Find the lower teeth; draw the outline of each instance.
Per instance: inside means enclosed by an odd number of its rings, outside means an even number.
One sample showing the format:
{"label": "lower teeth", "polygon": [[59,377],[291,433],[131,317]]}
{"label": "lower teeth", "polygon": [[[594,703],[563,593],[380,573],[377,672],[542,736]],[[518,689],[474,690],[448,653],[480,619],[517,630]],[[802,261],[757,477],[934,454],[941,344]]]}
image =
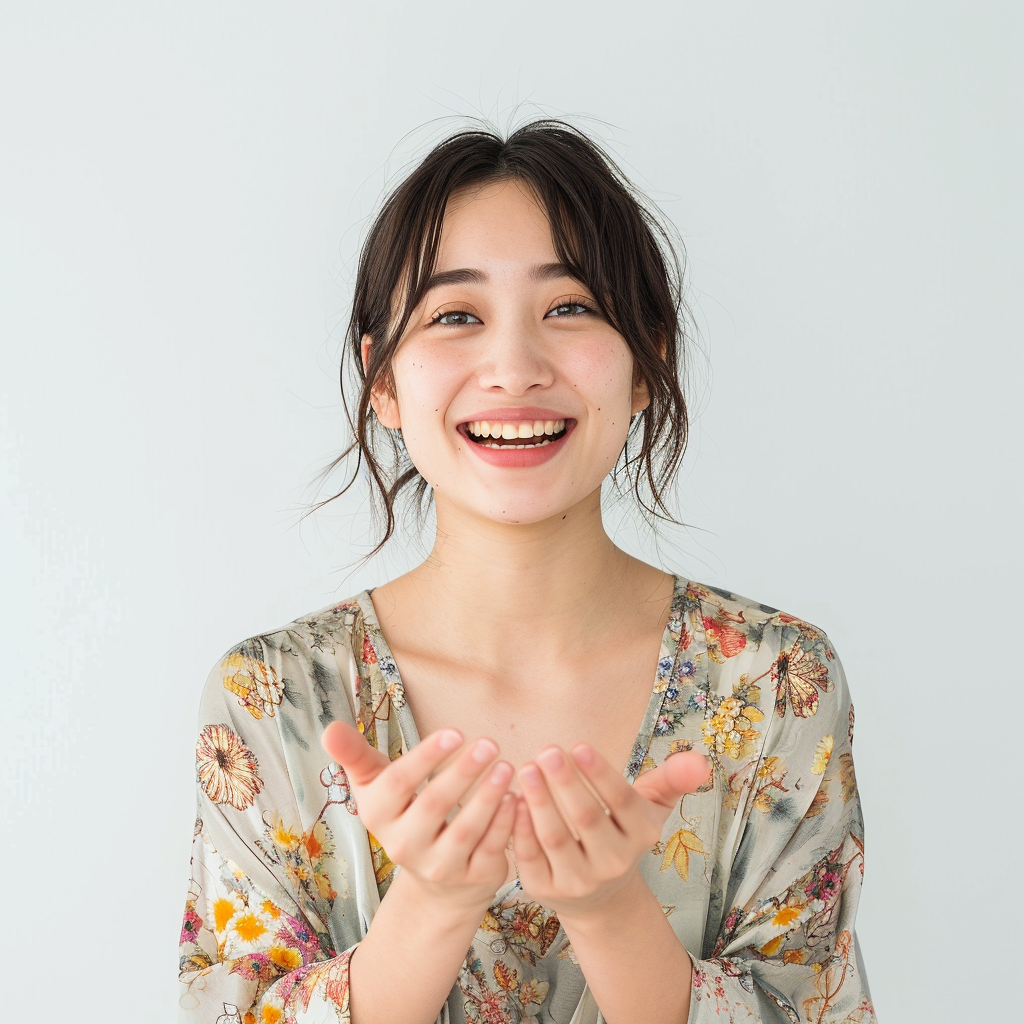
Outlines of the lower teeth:
{"label": "lower teeth", "polygon": [[486,441],[478,442],[487,447],[493,448],[516,449],[533,448],[540,447],[551,444],[551,440],[545,440],[536,444],[528,444],[506,445]]}

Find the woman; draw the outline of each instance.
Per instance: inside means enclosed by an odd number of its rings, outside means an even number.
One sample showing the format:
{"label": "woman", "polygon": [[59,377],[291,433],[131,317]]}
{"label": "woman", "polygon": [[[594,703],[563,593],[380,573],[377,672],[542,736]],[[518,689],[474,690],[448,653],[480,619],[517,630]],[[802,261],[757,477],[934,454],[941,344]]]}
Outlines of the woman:
{"label": "woman", "polygon": [[[853,715],[842,667],[825,633],[804,621],[740,596],[663,572],[618,550],[602,526],[601,487],[607,475],[625,471],[643,508],[658,515],[686,440],[687,417],[679,382],[682,335],[678,267],[664,233],[608,159],[579,132],[550,120],[527,125],[505,140],[485,132],[462,132],[440,144],[387,200],[363,248],[349,336],[360,379],[353,444],[383,498],[387,539],[394,529],[394,497],[409,483],[436,502],[437,532],[430,558],[395,580],[233,647],[211,673],[203,698],[197,760],[199,812],[182,941],[182,1019],[199,1022],[609,1022],[874,1020],[853,929],[863,864],[862,829],[851,754]],[[380,427],[394,458],[381,462]]]}

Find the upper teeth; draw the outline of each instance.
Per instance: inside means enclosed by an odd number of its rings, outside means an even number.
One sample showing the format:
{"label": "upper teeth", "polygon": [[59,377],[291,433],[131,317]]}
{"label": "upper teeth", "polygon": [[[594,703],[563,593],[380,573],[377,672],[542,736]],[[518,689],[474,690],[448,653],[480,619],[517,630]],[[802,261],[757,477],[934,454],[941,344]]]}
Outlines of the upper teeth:
{"label": "upper teeth", "polygon": [[565,419],[554,420],[508,423],[481,421],[473,421],[467,424],[468,431],[476,436],[490,437],[507,439],[528,438],[536,436],[549,435],[562,431],[565,426]]}

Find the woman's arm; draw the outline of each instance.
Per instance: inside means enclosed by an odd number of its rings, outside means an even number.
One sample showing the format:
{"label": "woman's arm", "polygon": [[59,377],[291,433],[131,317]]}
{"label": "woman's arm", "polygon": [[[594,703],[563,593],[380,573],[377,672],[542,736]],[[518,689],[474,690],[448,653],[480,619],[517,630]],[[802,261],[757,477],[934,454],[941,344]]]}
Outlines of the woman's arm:
{"label": "woman's arm", "polygon": [[[248,640],[229,651],[211,672],[203,695],[196,752],[197,814],[189,892],[180,940],[181,1020],[201,1024],[350,1022],[353,1000],[358,1024],[448,1021],[443,1005],[490,899],[504,876],[515,801],[501,802],[513,770],[507,764],[495,783],[494,744],[477,755],[477,745],[448,745],[436,734],[392,763],[352,729],[344,681],[330,675],[338,661],[332,653],[319,658],[301,634],[289,631]],[[362,799],[395,861],[416,864],[428,881],[415,886],[411,871],[400,870],[380,902],[368,833],[351,797]],[[356,741],[350,782],[318,744],[324,718],[344,719],[331,727]],[[485,771],[488,775],[448,828],[444,818]],[[359,950],[354,1001],[350,993],[351,961]],[[402,828],[385,823],[388,800]],[[427,777],[450,755],[453,760],[425,785]],[[380,776],[384,785],[366,788],[367,775]],[[450,884],[460,848],[462,874]]]}
{"label": "woman's arm", "polygon": [[[852,758],[852,710],[842,666],[824,636],[808,651],[794,631],[786,630],[780,649],[799,664],[821,664],[814,700],[799,704],[799,714],[765,686],[762,745],[744,775],[750,782],[735,809],[741,820],[726,830],[743,838],[716,873],[723,881],[726,912],[719,934],[704,959],[679,943],[651,889],[636,870],[623,872],[623,837],[612,832],[595,801],[589,802],[562,767],[546,765],[543,753],[536,759],[544,772],[543,786],[524,786],[530,813],[517,815],[515,839],[521,877],[538,899],[556,909],[581,968],[607,1024],[626,1024],[637,1019],[668,1024],[711,1024],[724,1018],[738,1022],[813,1021],[870,1024],[875,1018],[854,934],[854,922],[863,869],[863,832]],[[626,835],[633,834],[623,780],[604,762],[587,770],[591,782]],[[550,810],[555,795],[582,839],[578,844]],[[786,779],[787,802],[776,807],[765,796],[770,782]],[[640,776],[632,789],[642,792],[681,755]],[[613,804],[621,798],[623,813]]]}
{"label": "woman's arm", "polygon": [[632,882],[613,897],[588,913],[576,913],[560,919],[585,978],[607,1024],[616,1024],[642,1021],[646,1024],[681,1024],[689,1018],[691,989],[691,959],[669,924],[662,907],[640,875],[636,872]]}
{"label": "woman's arm", "polygon": [[[456,981],[474,935],[507,871],[506,849],[515,816],[515,799],[507,790],[514,771],[509,763],[495,760],[498,746],[486,738],[465,745],[456,729],[436,731],[394,763],[367,743],[356,729],[336,721],[325,730],[322,744],[345,769],[361,818],[400,869],[350,964],[349,995],[353,1024],[429,1024],[436,1019]],[[466,795],[479,779],[481,784],[467,800]]]}

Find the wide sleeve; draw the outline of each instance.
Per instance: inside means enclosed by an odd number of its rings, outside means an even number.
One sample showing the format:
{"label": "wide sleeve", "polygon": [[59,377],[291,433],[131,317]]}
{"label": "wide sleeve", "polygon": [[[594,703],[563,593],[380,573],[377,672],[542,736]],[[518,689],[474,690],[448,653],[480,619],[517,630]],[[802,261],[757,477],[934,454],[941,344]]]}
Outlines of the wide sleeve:
{"label": "wide sleeve", "polygon": [[345,701],[331,707],[328,693],[339,686],[298,635],[283,632],[244,641],[230,650],[211,671],[202,698],[195,761],[197,801],[189,886],[181,933],[179,1019],[190,1024],[254,1024],[348,1022],[348,963],[376,899],[371,858],[365,832],[354,822],[343,831],[337,824],[347,817],[344,776],[319,750],[321,721],[344,714]]}
{"label": "wide sleeve", "polygon": [[[855,934],[855,916],[862,882],[864,859],[863,825],[852,756],[853,710],[842,665],[826,635],[795,620],[779,628],[777,654],[759,686],[746,679],[733,703],[705,721],[705,737],[712,746],[728,728],[762,726],[760,751],[745,767],[729,777],[724,802],[737,815],[730,830],[738,839],[729,866],[722,872],[724,916],[717,934],[709,937],[710,957],[694,959],[689,1024],[710,1024],[713,1020],[868,1023],[876,1020]],[[739,717],[723,726],[718,717]]]}

